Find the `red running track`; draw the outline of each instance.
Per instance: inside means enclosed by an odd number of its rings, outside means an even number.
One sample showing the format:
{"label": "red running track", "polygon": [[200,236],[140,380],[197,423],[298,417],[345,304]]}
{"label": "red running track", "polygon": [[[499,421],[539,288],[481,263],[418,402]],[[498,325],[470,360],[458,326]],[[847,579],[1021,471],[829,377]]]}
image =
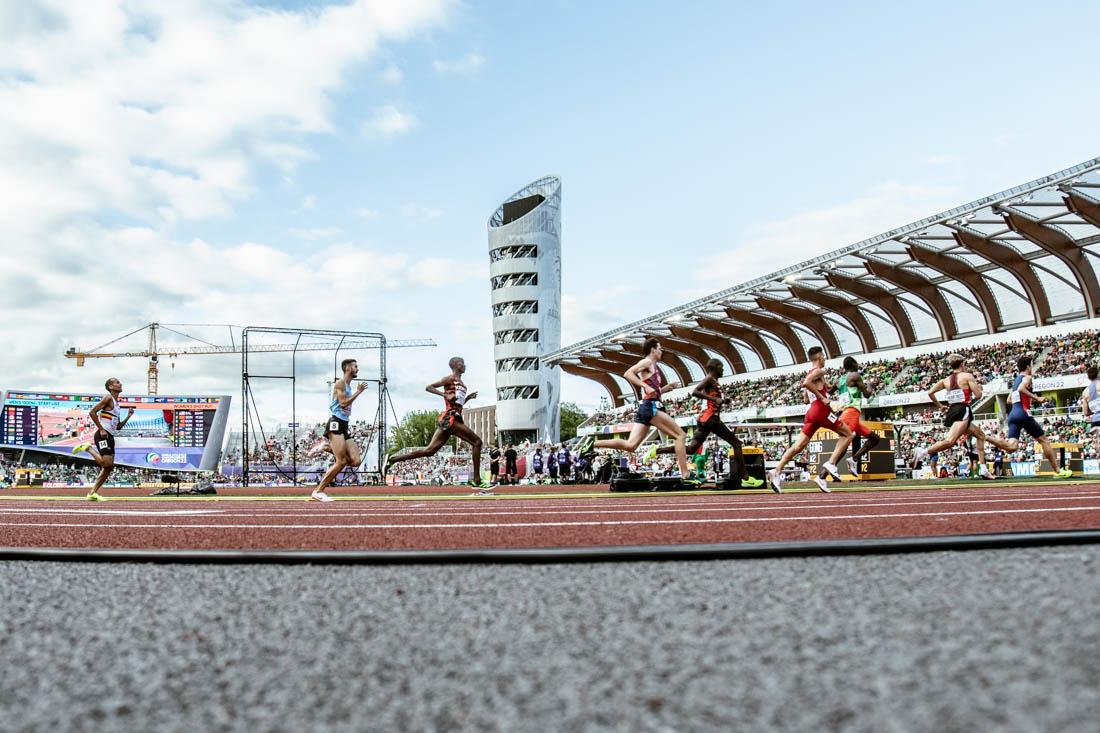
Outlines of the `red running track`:
{"label": "red running track", "polygon": [[1028,486],[985,485],[979,488],[820,494],[600,495],[589,497],[355,500],[323,504],[300,500],[225,500],[107,501],[96,504],[70,500],[40,501],[17,498],[0,499],[0,546],[17,547],[212,550],[432,550],[464,548],[530,548],[771,542],[941,536],[1007,532],[1100,528],[1100,485],[1047,484]]}

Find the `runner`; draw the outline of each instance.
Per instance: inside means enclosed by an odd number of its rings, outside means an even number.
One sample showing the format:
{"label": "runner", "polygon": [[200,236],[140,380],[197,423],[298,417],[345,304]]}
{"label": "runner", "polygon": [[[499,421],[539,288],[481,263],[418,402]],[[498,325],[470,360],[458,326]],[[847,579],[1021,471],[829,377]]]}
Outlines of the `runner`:
{"label": "runner", "polygon": [[1030,413],[1031,403],[1042,403],[1048,401],[1030,391],[1033,381],[1033,356],[1022,356],[1017,361],[1017,369],[1020,373],[1016,377],[1008,401],[1012,405],[1007,420],[1008,428],[1006,449],[1011,453],[1019,449],[1019,434],[1024,430],[1039,442],[1044,456],[1049,463],[1057,478],[1072,478],[1072,470],[1063,465],[1055,470],[1056,463],[1054,451],[1049,439],[1040,425]]}
{"label": "runner", "polygon": [[490,480],[497,480],[500,473],[500,464],[501,452],[498,446],[494,444],[490,448]]}
{"label": "runner", "polygon": [[442,397],[445,403],[445,408],[438,421],[437,428],[430,441],[428,446],[389,458],[386,468],[391,468],[396,463],[435,455],[452,435],[471,445],[472,451],[472,472],[468,485],[475,489],[474,495],[490,495],[494,484],[482,481],[480,474],[482,439],[463,423],[462,412],[465,403],[476,398],[477,392],[468,392],[462,377],[466,369],[464,360],[460,357],[454,357],[449,360],[450,374],[426,387],[427,392]]}
{"label": "runner", "polygon": [[947,407],[943,423],[949,432],[942,440],[928,447],[917,447],[912,460],[912,467],[916,468],[920,462],[954,446],[966,435],[976,437],[980,476],[984,479],[992,479],[986,460],[985,447],[986,442],[1008,451],[1009,442],[993,436],[987,436],[973,421],[972,402],[982,398],[982,386],[973,375],[965,370],[965,357],[954,352],[946,358],[947,366],[952,370],[952,374],[933,385],[927,394],[937,410],[944,409],[936,394],[944,390]]}
{"label": "runner", "polygon": [[557,453],[551,444],[547,459],[547,466],[550,482],[554,484],[558,484],[558,470]]}
{"label": "runner", "polygon": [[[730,475],[733,477],[735,468],[740,476],[742,484],[754,488],[761,486],[763,482],[748,475],[742,452],[742,443],[732,430],[725,425],[720,416],[721,407],[724,402],[718,380],[724,375],[724,365],[719,359],[711,359],[706,365],[706,376],[694,386],[691,396],[702,401],[702,408],[697,417],[697,424],[691,440],[685,447],[685,452],[689,454],[697,454],[709,436],[713,434],[732,446],[735,455],[730,467]],[[649,463],[657,454],[669,454],[674,452],[675,447],[670,445],[661,447],[654,446],[645,454],[644,462]]]}
{"label": "runner", "polygon": [[1086,423],[1086,435],[1090,436],[1094,443],[1094,448],[1100,447],[1100,384],[1097,380],[1100,373],[1096,365],[1088,366],[1087,373],[1089,383],[1082,391],[1080,402]]}
{"label": "runner", "polygon": [[[326,489],[346,467],[357,468],[362,462],[361,451],[358,444],[350,435],[349,426],[352,404],[367,388],[367,384],[362,382],[353,390],[351,384],[358,374],[358,367],[356,359],[346,359],[341,362],[343,376],[333,384],[330,406],[330,416],[327,421],[325,435],[328,440],[328,447],[335,459],[334,463],[324,475],[315,490],[311,492],[311,499],[322,502],[330,502],[335,500],[326,493]],[[384,481],[385,472],[381,473]]]}
{"label": "runner", "polygon": [[[584,437],[578,447],[578,453],[587,454],[594,449],[608,449],[634,452],[646,437],[652,426],[672,438],[681,480],[689,485],[699,483],[689,478],[690,473],[685,450],[685,433],[675,421],[664,411],[661,399],[662,390],[660,370],[657,365],[662,360],[663,350],[657,338],[648,338],[643,345],[643,358],[624,372],[624,378],[640,391],[641,397],[635,417],[635,423],[628,439],[608,439],[596,441],[592,435]],[[666,386],[670,389],[680,386],[674,383]]]}
{"label": "runner", "polygon": [[799,436],[783,455],[775,468],[768,472],[769,483],[774,492],[781,493],[783,480],[782,469],[792,459],[803,451],[819,428],[824,428],[837,433],[839,437],[835,448],[828,461],[824,463],[817,476],[812,479],[823,492],[830,493],[825,475],[832,476],[834,480],[841,481],[836,463],[848,449],[853,437],[852,429],[838,421],[836,415],[831,412],[828,397],[830,386],[825,377],[825,355],[822,347],[814,346],[807,352],[812,365],[801,385],[805,396],[810,404]]}
{"label": "runner", "polygon": [[844,359],[843,366],[847,374],[840,381],[838,389],[838,400],[830,406],[834,409],[841,409],[840,422],[847,426],[854,434],[853,445],[857,439],[863,442],[847,460],[850,472],[857,477],[860,473],[860,460],[880,442],[880,436],[860,420],[863,399],[874,395],[865,383],[859,371],[859,364],[855,358],[849,356]]}
{"label": "runner", "polygon": [[116,378],[110,378],[105,383],[107,394],[90,410],[89,417],[96,427],[94,435],[94,443],[85,442],[75,446],[72,450],[73,454],[87,452],[101,470],[92,489],[85,497],[90,501],[97,501],[101,499],[99,492],[114,469],[115,461],[115,437],[134,414],[134,408],[130,407],[125,418],[121,418],[121,406],[119,400],[123,384]]}
{"label": "runner", "polygon": [[570,481],[572,469],[572,457],[565,443],[559,445],[558,454],[558,467],[562,483],[566,483]]}

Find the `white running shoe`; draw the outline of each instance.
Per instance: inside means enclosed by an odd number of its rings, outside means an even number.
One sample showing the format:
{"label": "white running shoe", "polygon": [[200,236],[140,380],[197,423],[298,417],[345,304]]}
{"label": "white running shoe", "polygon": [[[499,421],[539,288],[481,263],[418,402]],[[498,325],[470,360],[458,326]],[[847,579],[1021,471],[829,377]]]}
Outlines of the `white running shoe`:
{"label": "white running shoe", "polygon": [[767,473],[768,484],[774,493],[782,493],[782,486],[783,480],[782,475],[774,470],[772,470]]}
{"label": "white running shoe", "polygon": [[322,502],[331,502],[335,500],[324,492],[325,491],[315,490],[311,492],[310,498],[317,501]]}
{"label": "white running shoe", "polygon": [[841,479],[838,468],[835,464],[829,462],[825,462],[822,467],[825,471],[837,481],[841,481]]}
{"label": "white running shoe", "polygon": [[853,457],[847,457],[847,465],[851,474],[854,476],[859,476],[859,468],[856,462]]}
{"label": "white running shoe", "polygon": [[813,478],[813,482],[817,485],[822,492],[827,493],[831,493],[831,492],[826,479],[819,476]]}

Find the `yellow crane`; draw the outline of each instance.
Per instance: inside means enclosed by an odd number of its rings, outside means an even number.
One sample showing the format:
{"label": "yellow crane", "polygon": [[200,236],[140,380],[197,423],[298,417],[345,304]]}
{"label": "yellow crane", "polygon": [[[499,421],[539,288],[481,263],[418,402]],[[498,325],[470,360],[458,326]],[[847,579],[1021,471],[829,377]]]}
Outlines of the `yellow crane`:
{"label": "yellow crane", "polygon": [[[147,382],[148,394],[153,395],[158,393],[159,358],[165,356],[173,358],[184,355],[241,353],[241,349],[233,337],[233,329],[238,327],[225,324],[170,324],[150,323],[91,350],[84,351],[71,346],[65,353],[65,357],[76,361],[76,366],[83,367],[87,359],[118,358],[148,358]],[[249,345],[249,353],[272,352],[350,350],[379,348],[379,341],[341,341],[313,342],[302,344],[271,344]],[[229,328],[231,344],[227,345],[214,344],[171,327]],[[148,331],[147,349],[140,351],[109,352],[106,348],[143,331]],[[157,334],[160,330],[168,331],[195,341],[198,345],[159,345]],[[386,341],[387,348],[433,347],[437,344],[430,339]]]}

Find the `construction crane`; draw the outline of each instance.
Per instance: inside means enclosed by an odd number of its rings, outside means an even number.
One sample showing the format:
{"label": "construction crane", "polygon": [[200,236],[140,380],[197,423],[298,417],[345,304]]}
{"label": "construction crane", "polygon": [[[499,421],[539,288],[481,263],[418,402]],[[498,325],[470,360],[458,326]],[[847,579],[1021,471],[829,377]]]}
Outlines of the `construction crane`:
{"label": "construction crane", "polygon": [[[240,327],[223,324],[169,324],[151,323],[86,352],[71,346],[65,353],[65,357],[76,361],[76,366],[83,367],[87,359],[118,358],[148,358],[147,385],[149,395],[157,395],[159,370],[158,363],[161,356],[174,357],[188,355],[241,353],[241,346],[234,341],[232,329]],[[374,349],[381,347],[377,340],[367,341],[339,341],[299,344],[271,344],[249,345],[249,352],[290,352]],[[206,327],[229,328],[231,345],[217,345],[170,327]],[[141,351],[109,352],[104,349],[143,331],[148,331],[147,349]],[[169,331],[197,342],[197,346],[158,345],[157,334],[159,330]],[[433,347],[437,344],[430,339],[386,341],[387,348]]]}

